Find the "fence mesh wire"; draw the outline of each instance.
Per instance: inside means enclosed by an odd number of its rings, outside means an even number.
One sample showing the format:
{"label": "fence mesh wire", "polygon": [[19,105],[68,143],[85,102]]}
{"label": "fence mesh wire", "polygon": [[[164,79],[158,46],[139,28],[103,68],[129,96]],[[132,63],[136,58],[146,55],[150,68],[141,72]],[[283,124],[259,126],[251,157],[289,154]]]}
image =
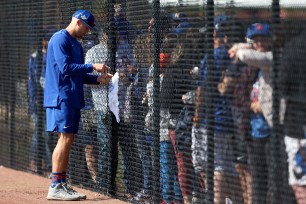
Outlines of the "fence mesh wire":
{"label": "fence mesh wire", "polygon": [[103,0],[82,1],[58,0],[0,0],[0,72],[0,165],[34,173],[48,177],[52,170],[52,154],[57,142],[57,133],[46,132],[46,119],[43,98],[48,41],[54,33],[68,25],[74,12],[79,9],[87,9],[95,15],[96,29],[80,40],[84,50],[85,64],[105,63],[111,67],[110,73],[119,75],[119,115],[112,113],[113,98],[109,96],[112,86],[84,85],[85,106],[81,111],[79,130],[70,153],[68,175],[70,183],[134,203],[224,203],[229,204],[306,203],[306,121],[305,48],[305,11],[306,1],[269,0],[265,1],[227,0],[181,0],[175,1],[119,0],[115,1]]}

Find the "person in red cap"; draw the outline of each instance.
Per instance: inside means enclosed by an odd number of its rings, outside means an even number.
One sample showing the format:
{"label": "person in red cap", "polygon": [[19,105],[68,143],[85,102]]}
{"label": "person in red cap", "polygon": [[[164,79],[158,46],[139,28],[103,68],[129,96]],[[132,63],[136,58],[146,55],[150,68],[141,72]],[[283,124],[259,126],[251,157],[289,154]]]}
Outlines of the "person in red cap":
{"label": "person in red cap", "polygon": [[[66,183],[66,173],[68,166],[69,153],[74,140],[74,136],[78,131],[78,127],[80,119],[80,109],[84,107],[83,84],[91,84],[108,83],[108,78],[112,76],[107,73],[109,67],[104,64],[84,64],[83,48],[78,40],[85,36],[88,32],[94,28],[94,17],[89,11],[83,10],[78,10],[73,14],[71,22],[66,28],[55,33],[51,38],[48,45],[48,52],[46,64],[45,86],[44,93],[44,108],[46,108],[46,119],[47,131],[58,133],[58,141],[52,156],[52,182],[47,195],[47,200],[74,200],[85,199],[86,196],[75,191]],[[105,73],[100,76],[95,76],[88,74],[94,71]]]}

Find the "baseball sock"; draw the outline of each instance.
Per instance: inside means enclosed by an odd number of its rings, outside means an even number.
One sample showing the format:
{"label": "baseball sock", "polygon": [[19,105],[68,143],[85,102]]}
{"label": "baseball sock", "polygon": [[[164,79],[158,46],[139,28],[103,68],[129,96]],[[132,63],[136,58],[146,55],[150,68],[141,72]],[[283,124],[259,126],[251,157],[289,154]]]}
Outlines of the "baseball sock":
{"label": "baseball sock", "polygon": [[66,183],[66,179],[67,175],[66,177],[66,172],[63,172],[59,175],[61,175],[60,180],[61,183]]}
{"label": "baseball sock", "polygon": [[59,183],[61,183],[61,173],[52,172],[52,174],[51,179],[52,177],[51,187],[53,188]]}

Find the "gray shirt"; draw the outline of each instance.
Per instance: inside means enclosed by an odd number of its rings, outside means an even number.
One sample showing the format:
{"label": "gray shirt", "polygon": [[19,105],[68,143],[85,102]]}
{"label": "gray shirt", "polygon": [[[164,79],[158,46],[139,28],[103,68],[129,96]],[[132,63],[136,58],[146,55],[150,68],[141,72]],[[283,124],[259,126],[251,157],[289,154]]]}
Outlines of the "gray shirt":
{"label": "gray shirt", "polygon": [[271,73],[272,69],[273,59],[273,55],[271,51],[267,52],[261,52],[251,49],[238,49],[236,56],[238,59],[247,64],[250,66],[260,68],[261,72],[261,75],[259,79],[259,103],[260,103],[263,114],[270,127],[272,127],[273,126],[272,117],[273,112],[272,109],[273,98],[272,97],[273,92],[272,87]]}
{"label": "gray shirt", "polygon": [[[106,113],[108,110],[108,87],[103,85],[97,85],[93,86],[90,86],[92,94],[92,99],[95,110],[102,111]],[[99,43],[101,44],[96,45],[87,51],[85,58],[85,63],[96,64],[100,63],[104,63],[107,61],[108,57],[108,52],[107,48],[105,44]],[[100,75],[100,73],[93,71],[92,75]]]}

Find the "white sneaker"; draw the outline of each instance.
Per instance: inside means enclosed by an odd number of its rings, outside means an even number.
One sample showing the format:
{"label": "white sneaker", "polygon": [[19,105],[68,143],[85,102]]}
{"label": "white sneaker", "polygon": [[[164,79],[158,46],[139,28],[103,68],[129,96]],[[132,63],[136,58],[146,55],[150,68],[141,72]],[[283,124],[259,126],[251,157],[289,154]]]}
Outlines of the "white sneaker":
{"label": "white sneaker", "polygon": [[66,183],[62,183],[63,188],[65,188],[70,192],[73,194],[80,196],[79,197],[79,199],[86,199],[86,195],[81,193],[79,193],[72,188],[71,186]]}
{"label": "white sneaker", "polygon": [[69,201],[80,200],[79,195],[77,195],[71,192],[69,192],[69,190],[64,187],[63,187],[61,183],[58,183],[53,189],[50,185],[47,197],[48,200],[58,200]]}

